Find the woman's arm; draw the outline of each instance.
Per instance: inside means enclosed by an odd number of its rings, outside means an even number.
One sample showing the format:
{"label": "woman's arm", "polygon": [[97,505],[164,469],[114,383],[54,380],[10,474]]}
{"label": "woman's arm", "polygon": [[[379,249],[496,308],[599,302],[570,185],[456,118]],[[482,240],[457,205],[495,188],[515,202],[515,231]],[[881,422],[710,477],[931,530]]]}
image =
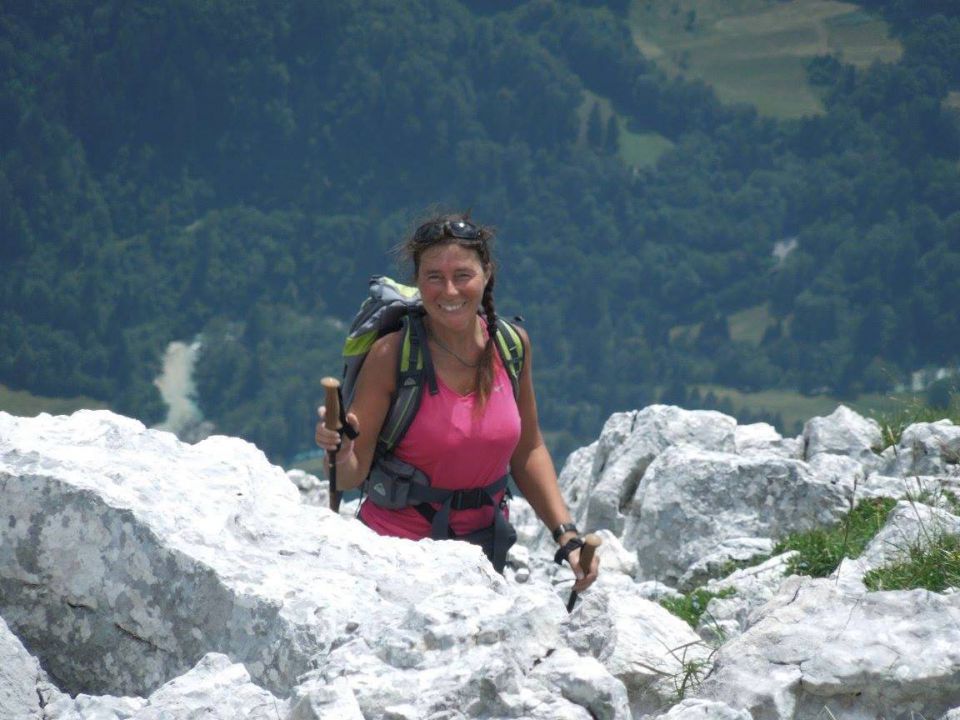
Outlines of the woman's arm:
{"label": "woman's arm", "polygon": [[[572,522],[571,516],[559,488],[556,471],[543,439],[539,424],[532,375],[532,356],[530,339],[524,329],[518,328],[524,347],[524,363],[520,378],[520,395],[518,401],[521,423],[521,436],[517,447],[511,459],[511,473],[523,495],[550,531],[562,524]],[[579,579],[573,588],[579,591],[586,588],[597,578],[598,560],[595,556],[590,572],[580,579],[579,560],[579,551],[575,550],[570,555],[569,561]],[[576,535],[573,531],[560,535],[559,542],[561,546]]]}
{"label": "woman's arm", "polygon": [[[344,436],[337,457],[337,484],[339,490],[353,489],[360,486],[369,473],[379,434],[388,412],[396,384],[397,359],[403,332],[399,331],[379,338],[372,346],[360,370],[353,401],[346,415],[347,421],[359,434],[354,442]],[[321,416],[316,428],[316,444],[328,451],[335,449],[340,439],[338,433],[325,429],[323,422],[323,408],[321,408]]]}

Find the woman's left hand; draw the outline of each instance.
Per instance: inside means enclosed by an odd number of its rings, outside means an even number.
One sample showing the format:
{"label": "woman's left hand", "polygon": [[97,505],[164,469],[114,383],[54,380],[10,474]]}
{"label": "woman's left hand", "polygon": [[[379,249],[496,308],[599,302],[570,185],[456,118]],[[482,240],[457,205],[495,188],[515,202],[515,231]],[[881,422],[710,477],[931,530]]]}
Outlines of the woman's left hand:
{"label": "woman's left hand", "polygon": [[599,571],[599,556],[595,553],[588,572],[584,573],[580,565],[580,549],[576,549],[571,551],[568,557],[568,561],[577,579],[572,589],[579,593],[586,589],[597,579]]}

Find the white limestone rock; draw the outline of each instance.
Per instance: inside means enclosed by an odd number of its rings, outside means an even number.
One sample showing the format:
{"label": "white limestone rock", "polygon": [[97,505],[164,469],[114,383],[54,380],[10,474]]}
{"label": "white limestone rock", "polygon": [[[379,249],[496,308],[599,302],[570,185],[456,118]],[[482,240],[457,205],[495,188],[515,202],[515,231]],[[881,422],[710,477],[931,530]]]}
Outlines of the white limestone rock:
{"label": "white limestone rock", "polygon": [[659,716],[654,720],[754,720],[748,711],[742,710],[737,710],[724,703],[706,700],[691,698],[682,701],[665,714]]}
{"label": "white limestone rock", "polygon": [[286,475],[299,491],[302,502],[306,504],[322,507],[329,507],[329,483],[326,479],[322,479],[315,475],[300,469],[286,470]]}
{"label": "white limestone rock", "polygon": [[553,541],[543,524],[527,501],[522,496],[515,496],[509,502],[509,518],[517,533],[517,542],[514,547],[522,546],[534,551],[543,548],[547,548]]}
{"label": "white limestone rock", "polygon": [[825,717],[825,708],[838,718],[910,717],[912,713],[935,718],[955,705],[960,693],[960,595],[940,595],[922,590],[847,595],[831,580],[794,577],[785,582],[776,596],[763,609],[763,616],[737,638],[719,648],[714,672],[697,691],[697,696],[747,710],[753,718],[776,720],[809,720]]}
{"label": "white limestone rock", "polygon": [[619,573],[631,578],[635,576],[638,570],[638,562],[636,553],[625,548],[618,537],[608,530],[603,529],[595,533],[601,538],[602,543],[596,552],[600,563],[601,572],[605,574],[612,573]]}
{"label": "white limestone rock", "polygon": [[735,538],[776,538],[786,534],[832,524],[848,510],[851,489],[814,474],[805,462],[764,454],[741,456],[730,453],[712,452],[689,446],[674,446],[661,453],[647,470],[642,485],[627,508],[628,518],[623,537],[624,545],[637,549],[641,579],[656,579],[675,586],[683,575],[702,558],[711,554],[721,542]]}
{"label": "white limestone rock", "polygon": [[243,664],[233,663],[223,654],[209,653],[190,671],[164,684],[146,699],[79,696],[75,699],[65,699],[46,708],[44,718],[48,720],[161,720],[202,717],[206,720],[269,720],[286,719],[288,715],[288,703],[252,683]]}
{"label": "white limestone rock", "polygon": [[[141,716],[139,712],[146,706],[146,700],[138,697],[93,696],[80,693],[74,698],[57,692],[56,697],[44,706],[44,720],[140,720]],[[215,720],[218,716],[210,714],[211,720]]]}
{"label": "white limestone rock", "polygon": [[590,592],[585,594],[571,615],[564,632],[569,645],[582,654],[588,653],[597,659],[627,687],[633,717],[662,711],[671,705],[684,675],[684,663],[703,664],[702,672],[706,672],[711,651],[686,623],[656,603],[642,597],[632,582],[621,574],[602,575]]}
{"label": "white limestone rock", "polygon": [[696,630],[704,640],[716,644],[727,641],[741,634],[749,625],[751,614],[772,598],[786,579],[788,566],[791,559],[799,555],[795,550],[772,557],[758,565],[737,570],[723,579],[712,580],[706,584],[705,590],[718,595],[732,591],[733,595],[726,597],[715,597],[710,600]]}
{"label": "white limestone rock", "polygon": [[949,418],[931,423],[918,423],[911,425],[905,429],[892,454],[885,455],[887,462],[882,470],[883,474],[900,476],[917,475],[960,475],[960,426],[955,426]]}
{"label": "white limestone rock", "polygon": [[[541,708],[530,717],[590,717],[584,709],[564,699],[565,695],[544,684],[543,677],[529,672],[563,644],[557,632],[567,620],[564,607],[540,587],[518,586],[514,599],[499,597],[489,590],[453,587],[417,602],[396,624],[387,638],[361,637],[331,651],[321,672],[329,681],[341,676],[349,681],[365,718],[375,716],[384,708],[399,716],[427,718],[450,708],[459,708],[469,717],[526,717],[531,708]],[[609,690],[614,677],[597,667],[588,677],[602,677],[594,691],[599,698]],[[615,712],[610,717],[629,717]]]}
{"label": "white limestone rock", "polygon": [[946,511],[919,503],[900,501],[891,511],[883,527],[856,559],[845,558],[832,576],[847,593],[867,592],[862,578],[869,571],[909,559],[911,549],[928,546],[941,535],[960,535],[960,518]]}
{"label": "white limestone rock", "polygon": [[542,679],[548,688],[556,688],[557,692],[572,703],[587,710],[587,717],[603,720],[615,718],[631,718],[626,687],[622,682],[611,676],[603,666],[595,658],[578,654],[569,648],[562,648],[551,654],[536,667],[531,675]]}
{"label": "white limestone rock", "polygon": [[0,718],[12,720],[40,720],[42,716],[42,707],[38,690],[47,683],[47,679],[37,660],[25,648],[20,641],[10,630],[4,620],[0,617]]}
{"label": "white limestone rock", "polygon": [[745,563],[757,558],[769,556],[772,551],[774,544],[770,538],[748,538],[731,538],[720,541],[716,548],[692,564],[684,573],[678,583],[678,588],[684,591],[688,591],[696,588],[714,578],[718,578],[731,563]]}
{"label": "white limestone rock", "polygon": [[851,494],[859,492],[866,482],[866,475],[862,463],[848,456],[838,455],[827,453],[819,453],[806,462],[811,472],[820,478],[821,482],[828,482],[850,489]]}
{"label": "white limestone rock", "polygon": [[[530,672],[550,651],[564,646],[560,628],[568,620],[563,604],[542,580],[514,586],[495,573],[478,547],[459,542],[408,541],[378,536],[359,523],[301,503],[296,486],[253,445],[234,439],[214,436],[190,447],[168,434],[105,411],[81,411],[69,417],[16,418],[0,412],[0,504],[6,511],[0,534],[0,613],[37,652],[67,692],[148,697],[161,685],[185,674],[212,650],[243,666],[255,685],[278,699],[293,693],[302,714],[327,704],[351,706],[348,693],[304,700],[311,692],[295,693],[303,674],[319,668],[326,683],[346,682],[364,716],[427,717],[456,708],[467,717],[538,717],[583,715],[586,710],[552,691]],[[206,663],[198,671],[245,685],[235,668]],[[596,690],[604,693],[609,677]]]}
{"label": "white limestone rock", "polygon": [[670,406],[652,405],[638,411],[614,414],[605,424],[593,455],[593,464],[588,493],[585,526],[592,528],[606,528],[620,536],[626,520],[622,509],[632,501],[647,468],[654,459],[667,448],[683,442],[704,449],[735,452],[734,431],[737,423],[733,418],[714,411],[689,411]]}
{"label": "white limestone rock", "polygon": [[675,600],[683,598],[684,594],[672,587],[658,581],[641,581],[634,584],[635,592],[642,598],[658,603],[664,599],[670,599]]}
{"label": "white limestone rock", "polygon": [[960,720],[960,705],[944,714],[939,720]]}
{"label": "white limestone rock", "polygon": [[801,438],[783,438],[772,425],[762,422],[752,424],[738,425],[735,429],[735,449],[738,454],[747,454],[757,452],[770,453],[793,459],[802,459],[803,445]]}
{"label": "white limestone rock", "polygon": [[346,678],[337,678],[328,682],[324,680],[319,672],[313,671],[302,679],[290,701],[291,708],[290,713],[286,720],[363,720],[363,715],[358,702]]}
{"label": "white limestone rock", "polygon": [[881,461],[875,450],[881,446],[882,436],[879,424],[875,420],[865,418],[841,404],[830,416],[813,418],[804,425],[803,437],[804,445],[804,459],[809,460],[822,453],[847,456],[861,463],[867,472],[878,469]]}
{"label": "white limestone rock", "polygon": [[[329,508],[329,481],[325,478],[320,478],[299,468],[286,471],[287,478],[298,488],[302,503],[319,507]],[[341,494],[341,501],[338,511],[341,516],[347,518],[355,517],[359,504],[359,497],[357,492]]]}
{"label": "white limestone rock", "polygon": [[870,472],[857,489],[857,498],[878,498],[885,497],[895,499],[903,498],[912,493],[917,485],[914,478],[886,475],[879,472]]}

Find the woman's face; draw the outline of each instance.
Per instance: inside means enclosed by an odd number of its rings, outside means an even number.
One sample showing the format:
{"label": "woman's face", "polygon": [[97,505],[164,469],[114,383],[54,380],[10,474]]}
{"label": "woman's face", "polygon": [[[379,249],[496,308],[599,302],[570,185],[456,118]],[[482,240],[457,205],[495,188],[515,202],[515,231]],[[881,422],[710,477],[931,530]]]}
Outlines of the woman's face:
{"label": "woman's face", "polygon": [[427,248],[420,257],[417,281],[426,312],[432,321],[453,331],[465,331],[474,327],[478,310],[481,305],[484,289],[489,278],[488,270],[484,267],[476,250],[463,247],[455,243],[447,243]]}

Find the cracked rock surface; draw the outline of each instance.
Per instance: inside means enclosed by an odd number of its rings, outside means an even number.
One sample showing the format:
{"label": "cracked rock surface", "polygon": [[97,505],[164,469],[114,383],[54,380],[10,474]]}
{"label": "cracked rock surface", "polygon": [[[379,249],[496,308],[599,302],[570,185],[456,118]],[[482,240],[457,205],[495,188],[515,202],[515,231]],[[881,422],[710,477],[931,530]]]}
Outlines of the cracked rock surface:
{"label": "cracked rock surface", "polygon": [[[660,405],[612,416],[597,441],[571,454],[561,473],[561,485],[578,523],[604,538],[601,578],[567,615],[571,572],[552,563],[554,544],[529,505],[519,498],[511,506],[520,539],[504,577],[495,574],[478,548],[456,542],[414,542],[376,536],[345,511],[339,517],[323,507],[324,481],[275,467],[249,442],[214,436],[193,445],[104,410],[29,419],[0,415],[0,720],[162,720],[182,718],[300,720],[634,719],[810,720],[832,716],[845,720],[954,719],[960,711],[960,592],[867,592],[861,573],[898,557],[897,550],[931,531],[960,532],[951,499],[960,487],[953,425],[933,422],[908,428],[900,445],[876,455],[872,423],[845,409],[811,420],[801,438],[782,438],[767,424],[738,427],[733,417]],[[823,526],[841,516],[861,497],[907,497],[859,559],[847,560],[830,580],[783,576],[790,554],[764,560],[783,533]],[[697,632],[659,604],[696,588],[735,594],[710,600]]]}
{"label": "cracked rock surface", "polygon": [[[494,573],[478,548],[460,542],[413,542],[377,536],[359,523],[301,503],[296,486],[255,447],[240,440],[214,436],[194,445],[182,444],[171,435],[105,411],[81,411],[69,417],[16,418],[0,412],[0,495],[6,518],[0,526],[0,615],[67,694],[150,697],[192,671],[210,674],[208,653],[230,661],[216,672],[247,687],[235,663],[261,691],[279,699],[300,697],[296,712],[305,717],[328,702],[316,693],[297,696],[304,676],[319,670],[324,686],[344,688],[334,704],[358,708],[369,718],[392,706],[397,716],[424,717],[454,707],[466,717],[585,717],[585,708],[566,697],[583,698],[583,676],[567,681],[557,674],[533,672],[539,662],[564,645],[559,627],[567,618],[561,599],[547,585],[511,585]],[[590,676],[608,696],[609,718],[626,717],[612,689],[620,682],[600,666]]]}
{"label": "cracked rock surface", "polygon": [[847,594],[830,579],[790,578],[744,633],[720,648],[714,673],[699,690],[698,696],[748,710],[755,720],[790,718],[805,720],[825,716],[824,707],[838,717],[860,720],[879,717],[900,718],[915,713],[936,717],[953,707],[960,696],[960,594],[940,595],[923,590]]}

